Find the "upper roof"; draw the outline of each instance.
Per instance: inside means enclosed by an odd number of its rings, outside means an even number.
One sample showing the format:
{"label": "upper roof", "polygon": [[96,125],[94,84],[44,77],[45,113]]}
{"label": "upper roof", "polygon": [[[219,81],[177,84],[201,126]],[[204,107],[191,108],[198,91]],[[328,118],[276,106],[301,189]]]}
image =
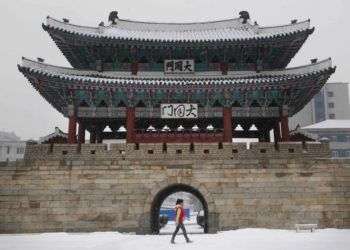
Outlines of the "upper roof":
{"label": "upper roof", "polygon": [[350,128],[350,120],[341,120],[329,119],[331,120],[326,120],[318,123],[307,126],[302,128],[302,130],[326,130],[330,129],[335,130],[333,129],[341,130],[346,129],[344,130],[349,130]]}
{"label": "upper roof", "polygon": [[112,24],[107,26],[92,27],[76,25],[49,17],[47,17],[46,24],[43,24],[44,28],[51,28],[65,31],[71,33],[89,36],[90,37],[107,38],[131,40],[161,41],[170,42],[194,42],[217,41],[229,41],[242,40],[261,39],[278,37],[305,31],[313,32],[313,28],[310,28],[310,20],[281,26],[265,27],[249,23],[251,22],[243,23],[243,19],[239,18],[206,22],[182,23],[166,23],[144,22],[122,19],[117,19],[116,24]]}

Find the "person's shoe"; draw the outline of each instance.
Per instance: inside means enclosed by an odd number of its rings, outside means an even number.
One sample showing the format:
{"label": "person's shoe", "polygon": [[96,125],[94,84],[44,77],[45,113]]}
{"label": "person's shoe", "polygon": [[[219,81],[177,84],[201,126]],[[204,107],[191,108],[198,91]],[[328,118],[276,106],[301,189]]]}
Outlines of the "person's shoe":
{"label": "person's shoe", "polygon": [[171,240],[171,244],[175,244],[175,241],[173,240]]}
{"label": "person's shoe", "polygon": [[192,242],[194,241],[190,240],[185,241],[188,243],[194,243]]}

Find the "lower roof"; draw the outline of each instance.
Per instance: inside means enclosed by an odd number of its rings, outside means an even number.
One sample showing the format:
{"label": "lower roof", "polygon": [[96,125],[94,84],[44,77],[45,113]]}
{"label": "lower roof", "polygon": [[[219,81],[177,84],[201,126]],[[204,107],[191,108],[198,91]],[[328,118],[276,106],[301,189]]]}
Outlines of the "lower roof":
{"label": "lower roof", "polygon": [[125,71],[107,71],[101,72],[90,70],[83,70],[71,68],[55,66],[48,64],[31,60],[26,58],[22,58],[22,64],[18,67],[27,69],[31,72],[39,73],[64,79],[83,81],[92,81],[100,83],[127,83],[136,85],[141,84],[169,85],[173,84],[180,85],[199,84],[201,85],[216,84],[249,83],[267,83],[279,81],[285,79],[291,79],[303,77],[309,75],[316,74],[323,71],[332,69],[335,70],[335,67],[333,67],[331,58],[315,63],[298,67],[284,69],[282,70],[273,70],[257,72],[258,71],[228,71],[226,75],[223,75],[221,71],[215,71],[197,72],[193,74],[167,74],[160,71],[156,72],[152,71],[139,71],[136,75],[132,75],[131,72]]}
{"label": "lower roof", "polygon": [[23,58],[22,64],[17,66],[44,98],[63,114],[67,115],[66,111],[69,104],[78,105],[83,101],[86,105],[98,107],[101,101],[115,108],[121,101],[128,106],[136,106],[139,101],[153,105],[157,103],[182,102],[192,102],[212,106],[223,105],[221,106],[238,105],[242,106],[256,105],[270,107],[268,105],[289,106],[289,116],[301,110],[324,85],[335,70],[330,59],[304,66],[282,70],[264,71],[260,72],[250,71],[229,71],[226,76],[219,72],[199,72],[192,75],[167,75],[162,72],[138,72],[137,76],[127,72],[107,72],[87,71],[70,68],[59,67],[37,62]]}

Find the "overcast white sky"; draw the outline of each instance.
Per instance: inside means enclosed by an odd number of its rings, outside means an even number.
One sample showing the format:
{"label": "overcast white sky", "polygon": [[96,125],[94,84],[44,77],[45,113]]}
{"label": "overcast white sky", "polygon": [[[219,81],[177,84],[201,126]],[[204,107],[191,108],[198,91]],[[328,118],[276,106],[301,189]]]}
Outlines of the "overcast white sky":
{"label": "overcast white sky", "polygon": [[18,71],[16,66],[23,55],[30,58],[42,57],[51,64],[70,66],[47,34],[42,29],[41,24],[47,15],[58,18],[66,17],[70,19],[71,23],[95,26],[102,20],[107,22],[108,15],[111,10],[118,10],[120,18],[143,20],[173,22],[204,21],[237,17],[240,10],[248,10],[253,21],[257,20],[260,25],[275,25],[289,23],[291,19],[304,20],[310,18],[316,29],[314,33],[294,59],[290,66],[308,64],[310,58],[317,58],[321,59],[332,57],[334,64],[338,66],[337,71],[331,80],[348,82],[350,78],[349,74],[350,68],[350,36],[349,32],[350,22],[349,14],[350,10],[350,0],[242,0],[238,1],[230,0],[103,0],[96,1],[83,0],[0,0],[0,27],[1,33],[0,60],[1,64],[0,99],[0,130],[16,132],[23,139],[36,138],[47,134],[58,126],[66,131],[68,121],[47,103],[30,85]]}

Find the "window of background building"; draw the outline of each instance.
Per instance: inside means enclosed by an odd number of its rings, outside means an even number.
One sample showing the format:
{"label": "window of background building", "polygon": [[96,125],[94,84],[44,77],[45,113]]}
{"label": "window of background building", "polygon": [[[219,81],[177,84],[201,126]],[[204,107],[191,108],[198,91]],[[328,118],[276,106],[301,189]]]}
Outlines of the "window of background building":
{"label": "window of background building", "polygon": [[335,119],[335,117],[336,119],[335,114],[329,114],[329,119]]}
{"label": "window of background building", "polygon": [[348,157],[350,157],[350,150],[349,150],[345,152],[345,156]]}
{"label": "window of background building", "polygon": [[347,137],[344,135],[338,135],[337,138],[337,142],[347,142]]}
{"label": "window of background building", "polygon": [[314,98],[315,113],[315,117],[316,123],[323,121],[327,119],[326,110],[325,97],[325,93],[323,88]]}
{"label": "window of background building", "polygon": [[332,151],[332,157],[335,158],[339,157],[339,152],[337,151]]}
{"label": "window of background building", "polygon": [[328,103],[328,108],[334,108],[335,107],[334,103]]}
{"label": "window of background building", "polygon": [[328,97],[333,97],[334,95],[335,94],[331,91],[328,91],[327,94]]}
{"label": "window of background building", "polygon": [[10,154],[10,151],[11,147],[9,146],[7,146],[7,154]]}
{"label": "window of background building", "polygon": [[17,149],[17,154],[24,154],[24,148],[22,147],[18,148]]}

